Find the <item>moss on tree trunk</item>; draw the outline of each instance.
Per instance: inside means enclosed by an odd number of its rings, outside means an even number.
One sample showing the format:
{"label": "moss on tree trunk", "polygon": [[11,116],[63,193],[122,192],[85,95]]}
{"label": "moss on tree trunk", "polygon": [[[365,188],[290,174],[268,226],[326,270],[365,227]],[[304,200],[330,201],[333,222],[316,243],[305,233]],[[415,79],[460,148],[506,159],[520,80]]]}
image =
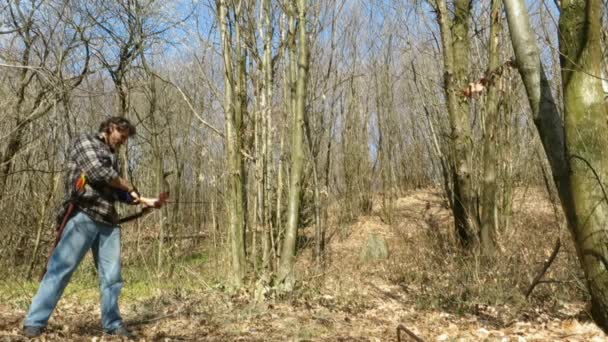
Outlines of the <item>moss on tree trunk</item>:
{"label": "moss on tree trunk", "polygon": [[569,163],[572,192],[572,203],[575,213],[569,224],[587,280],[592,302],[592,314],[595,321],[604,331],[608,333],[608,228],[606,224],[608,217],[608,199],[606,195],[605,184],[608,178],[608,125],[606,119],[608,115],[604,102],[602,85],[600,77],[602,65],[601,44],[601,17],[602,5],[600,0],[571,0],[563,2],[562,14],[560,18],[560,44],[564,102],[565,134],[567,159]]}

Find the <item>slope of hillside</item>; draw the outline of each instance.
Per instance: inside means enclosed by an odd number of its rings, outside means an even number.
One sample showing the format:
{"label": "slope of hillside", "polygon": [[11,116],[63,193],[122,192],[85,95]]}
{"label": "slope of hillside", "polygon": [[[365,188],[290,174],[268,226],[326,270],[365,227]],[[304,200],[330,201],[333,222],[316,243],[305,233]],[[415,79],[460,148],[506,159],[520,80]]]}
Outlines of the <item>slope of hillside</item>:
{"label": "slope of hillside", "polygon": [[[143,341],[397,341],[397,327],[404,327],[424,341],[474,341],[485,340],[520,341],[604,341],[607,337],[586,317],[579,272],[574,271],[577,263],[565,229],[559,229],[551,206],[541,191],[520,190],[516,196],[511,228],[501,232],[499,242],[501,250],[500,261],[488,264],[456,249],[450,229],[450,214],[435,191],[427,190],[408,193],[394,203],[393,224],[384,223],[379,205],[374,206],[372,214],[349,224],[334,222],[328,234],[331,238],[328,248],[327,267],[323,273],[313,266],[310,248],[303,249],[297,267],[302,280],[294,294],[287,297],[276,294],[263,284],[251,284],[248,291],[229,293],[211,284],[195,267],[181,266],[174,284],[160,283],[145,297],[134,290],[139,285],[127,283],[123,303],[124,316]],[[120,339],[103,336],[98,324],[99,316],[95,285],[89,282],[87,287],[68,291],[52,320],[44,340],[112,341]],[[0,304],[0,341],[26,340],[19,334],[25,309],[35,285],[20,288],[2,286],[4,304]],[[556,261],[528,301],[522,294],[552,249],[553,243],[560,236],[564,245]],[[385,240],[390,256],[383,260],[366,261],[361,253],[371,236]],[[409,341],[401,328],[401,341]],[[310,236],[310,227],[303,232]]]}

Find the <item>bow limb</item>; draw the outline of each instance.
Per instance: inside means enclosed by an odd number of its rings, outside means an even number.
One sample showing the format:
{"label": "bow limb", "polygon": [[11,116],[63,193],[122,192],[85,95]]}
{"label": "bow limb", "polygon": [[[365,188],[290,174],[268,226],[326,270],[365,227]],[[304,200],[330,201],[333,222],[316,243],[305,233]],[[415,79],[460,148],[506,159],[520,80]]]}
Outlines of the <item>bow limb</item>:
{"label": "bow limb", "polygon": [[137,219],[146,215],[152,211],[152,208],[150,207],[146,207],[134,214],[119,219],[119,223],[121,224],[129,222]]}

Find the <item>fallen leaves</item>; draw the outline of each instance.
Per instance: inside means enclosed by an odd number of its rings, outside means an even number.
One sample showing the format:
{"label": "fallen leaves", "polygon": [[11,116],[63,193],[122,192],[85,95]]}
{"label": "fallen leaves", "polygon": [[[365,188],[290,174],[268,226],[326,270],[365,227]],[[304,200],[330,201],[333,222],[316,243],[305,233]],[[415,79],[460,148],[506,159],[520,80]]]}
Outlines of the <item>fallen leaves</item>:
{"label": "fallen leaves", "polygon": [[[471,98],[479,95],[489,87],[493,86],[497,86],[498,81],[503,75],[505,71],[515,67],[515,63],[513,61],[509,60],[494,70],[488,72],[481,77],[476,81],[468,83],[466,87],[460,91],[461,96]],[[499,88],[500,91],[505,91],[504,86],[501,85]]]}
{"label": "fallen leaves", "polygon": [[472,97],[480,94],[487,88],[485,87],[486,81],[484,77],[477,82],[473,82],[469,83],[467,87],[461,92],[463,96],[471,98]]}
{"label": "fallen leaves", "polygon": [[[420,236],[437,232],[451,222],[448,210],[442,207],[442,199],[434,191],[415,191],[397,200],[394,204],[406,218],[391,226],[386,224],[376,215],[365,216],[349,227],[349,233],[331,242],[329,259],[333,261],[321,276],[312,266],[312,256],[300,257],[297,267],[304,280],[298,294],[283,300],[275,299],[268,284],[261,283],[255,288],[230,294],[217,287],[203,286],[199,292],[170,292],[161,288],[151,291],[153,298],[131,297],[122,305],[124,318],[133,325],[141,341],[396,341],[396,327],[402,324],[425,341],[604,341],[606,337],[602,331],[580,314],[584,309],[583,303],[556,301],[549,309],[529,303],[526,311],[517,311],[511,304],[495,305],[468,300],[465,312],[432,309],[419,303],[420,294],[432,287],[447,295],[450,290],[445,276],[457,272],[444,258],[439,260],[444,274],[438,275],[429,270],[420,269],[421,259],[411,257],[398,266],[412,271],[420,282],[401,280],[395,282],[388,260],[372,265],[361,264],[358,255],[366,236],[373,232],[386,238],[391,250],[398,251],[408,248],[419,256],[433,247],[419,245]],[[95,288],[90,288],[91,295],[63,298],[42,341],[120,341],[117,337],[104,336],[99,325],[99,306]],[[20,328],[25,312],[10,304],[0,304],[0,341],[25,341]],[[520,206],[520,212],[536,215],[552,215],[552,209],[540,195],[531,192],[526,195],[533,205]],[[489,274],[489,280],[482,286],[489,286],[502,281],[497,274]],[[541,260],[530,250],[520,252],[526,260]],[[195,271],[183,274],[197,281],[201,281]],[[540,255],[546,255],[547,249],[538,249]]]}

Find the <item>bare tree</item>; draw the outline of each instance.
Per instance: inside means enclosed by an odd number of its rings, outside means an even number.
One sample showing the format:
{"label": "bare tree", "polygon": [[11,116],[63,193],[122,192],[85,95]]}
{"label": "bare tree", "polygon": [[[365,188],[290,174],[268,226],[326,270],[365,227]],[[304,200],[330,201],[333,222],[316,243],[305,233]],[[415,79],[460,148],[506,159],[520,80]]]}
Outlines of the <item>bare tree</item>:
{"label": "bare tree", "polygon": [[607,234],[605,225],[608,201],[604,187],[605,180],[608,175],[607,160],[603,147],[608,143],[607,129],[605,119],[607,115],[600,76],[602,67],[601,44],[602,13],[600,0],[563,1],[560,18],[560,42],[565,132],[562,128],[562,122],[542,67],[537,45],[530,24],[525,1],[505,0],[511,38],[515,51],[519,70],[525,85],[534,119],[553,172],[553,176],[587,281],[591,298],[593,319],[604,331],[608,331],[608,283],[606,239]]}
{"label": "bare tree", "polygon": [[469,46],[469,25],[471,6],[471,0],[454,0],[454,18],[449,14],[445,0],[437,0],[436,5],[438,20],[440,28],[443,53],[445,90],[450,126],[451,144],[453,148],[450,166],[452,174],[452,209],[458,238],[463,246],[471,246],[476,238],[477,225],[474,190],[472,184],[473,175],[471,161],[472,138],[469,115],[469,105],[466,97],[459,94],[467,85],[470,55]]}
{"label": "bare tree", "polygon": [[[242,65],[242,58],[239,47],[235,52],[232,47],[232,38],[228,27],[229,9],[226,0],[220,0],[218,4],[218,11],[222,41],[225,74],[224,79],[224,105],[226,128],[226,138],[228,165],[228,188],[229,192],[228,207],[233,282],[236,287],[241,287],[245,272],[245,206],[243,174],[243,163],[241,153],[242,145],[242,101],[239,84],[243,80],[238,72]],[[234,10],[234,16],[238,17],[242,3],[240,0],[238,4]],[[238,47],[241,43],[240,36],[236,33],[235,42]],[[238,68],[235,73],[235,64]]]}
{"label": "bare tree", "polygon": [[[288,203],[287,224],[278,273],[278,282],[288,291],[292,290],[295,282],[294,270],[297,234],[300,203],[300,193],[302,189],[302,176],[304,157],[303,145],[304,127],[306,112],[307,86],[309,69],[309,57],[307,23],[307,0],[294,0],[290,5],[290,15],[295,17],[297,8],[298,27],[297,32],[298,36],[296,48],[295,39],[290,42],[289,49],[292,56],[297,55],[297,68],[296,91],[294,98],[295,104],[293,108],[291,126],[291,170],[289,182],[289,196]],[[296,67],[292,63],[292,68]]]}
{"label": "bare tree", "polygon": [[485,110],[483,140],[483,176],[481,193],[480,238],[481,250],[484,255],[493,255],[495,252],[497,224],[498,224],[497,197],[498,186],[497,181],[497,139],[499,108],[498,89],[501,75],[498,69],[500,65],[499,54],[500,34],[502,30],[502,0],[492,0],[488,58],[488,68],[486,73],[487,83],[489,87],[487,95]]}
{"label": "bare tree", "polygon": [[[14,49],[12,54],[3,58],[16,69],[12,82],[16,84],[14,96],[7,111],[10,119],[13,123],[8,135],[6,147],[0,157],[0,199],[3,196],[15,157],[24,145],[24,138],[32,123],[46,115],[56,103],[66,99],[68,93],[80,84],[88,72],[90,58],[87,31],[87,21],[63,20],[70,13],[70,8],[66,2],[48,3],[41,1],[34,1],[26,6],[19,1],[9,1],[7,7],[7,22],[11,25],[7,34],[14,35],[13,45]],[[80,70],[74,67],[77,63],[81,66]],[[79,61],[77,56],[84,56]]]}

